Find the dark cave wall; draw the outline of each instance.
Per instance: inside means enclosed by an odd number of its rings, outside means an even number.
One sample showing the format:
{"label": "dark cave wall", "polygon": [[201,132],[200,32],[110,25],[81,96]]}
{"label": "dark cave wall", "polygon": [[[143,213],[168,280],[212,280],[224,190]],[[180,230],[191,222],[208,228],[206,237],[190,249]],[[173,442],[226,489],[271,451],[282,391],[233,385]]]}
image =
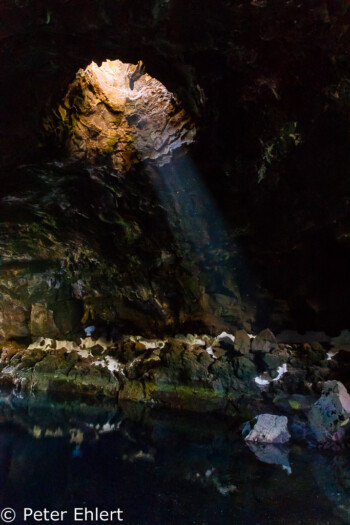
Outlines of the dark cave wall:
{"label": "dark cave wall", "polygon": [[[349,3],[345,1],[260,1],[224,2],[172,1],[134,2],[103,0],[105,1],[4,1],[0,7],[1,123],[2,198],[24,192],[26,178],[32,181],[32,205],[37,198],[43,213],[58,219],[55,231],[48,220],[38,237],[55,237],[55,241],[41,250],[40,257],[46,260],[62,260],[71,239],[75,247],[81,237],[105,261],[111,236],[117,237],[121,227],[101,225],[89,207],[87,224],[79,218],[85,205],[78,195],[72,205],[73,186],[79,181],[79,187],[88,200],[95,198],[82,171],[70,180],[70,169],[48,177],[44,185],[31,170],[16,169],[20,163],[42,163],[63,158],[57,144],[50,142],[43,132],[42,119],[62,97],[78,69],[94,60],[100,62],[108,57],[134,63],[141,59],[145,62],[148,72],[174,91],[199,128],[197,140],[190,153],[227,225],[227,239],[219,246],[227,255],[215,260],[216,265],[237,267],[233,285],[227,285],[229,270],[219,270],[208,285],[204,277],[196,281],[193,304],[203,302],[202,286],[207,289],[209,298],[220,294],[221,310],[243,309],[243,315],[229,315],[223,323],[231,326],[264,327],[322,328],[333,331],[349,325],[350,300],[349,293],[350,112]],[[18,210],[10,203],[2,209],[1,246],[10,253],[9,242],[17,233],[23,242],[12,247],[17,259],[27,255],[29,245],[36,238],[30,228],[9,229],[8,224],[16,221]],[[131,249],[152,270],[154,254],[169,249],[170,232],[158,235],[163,241],[146,242],[148,255],[126,243],[114,261],[118,270],[131,263],[126,251]],[[46,198],[58,178],[66,180],[67,206],[79,210],[72,224]],[[122,217],[138,224],[147,238],[157,221],[147,226],[146,216],[127,210]],[[184,318],[179,314],[184,302],[184,294],[172,291],[171,310],[180,328]],[[190,254],[185,265],[191,282],[193,274],[201,273]],[[130,288],[147,281],[135,271]],[[196,313],[189,307],[186,321],[196,318]],[[134,194],[146,191],[136,181]],[[181,289],[190,286],[188,280],[181,277]],[[209,244],[215,239],[215,231],[210,231]],[[200,266],[205,266],[209,258],[203,257]],[[108,198],[103,189],[103,207]],[[162,322],[154,331],[163,329]],[[136,200],[129,208],[137,208]],[[149,323],[147,316],[142,326]]]}

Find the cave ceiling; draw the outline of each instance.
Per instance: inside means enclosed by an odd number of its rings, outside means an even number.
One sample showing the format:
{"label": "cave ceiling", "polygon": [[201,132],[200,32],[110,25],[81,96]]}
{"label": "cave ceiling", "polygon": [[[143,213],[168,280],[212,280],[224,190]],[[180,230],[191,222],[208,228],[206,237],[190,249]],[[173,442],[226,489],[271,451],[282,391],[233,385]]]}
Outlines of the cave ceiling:
{"label": "cave ceiling", "polygon": [[[127,2],[123,0],[4,0],[0,7],[0,168],[1,335],[21,338],[30,334],[36,314],[51,334],[75,333],[86,322],[120,326],[122,330],[157,333],[167,330],[233,328],[256,329],[260,327],[338,330],[349,325],[350,213],[350,4],[344,0],[313,0],[306,3],[294,0],[228,1],[202,1],[160,0]],[[136,97],[143,81],[152,82],[156,100],[169,102],[167,115],[158,110],[157,126],[142,128],[142,109],[133,103],[125,110],[103,99],[107,91],[90,90],[86,74],[105,66],[108,60],[132,74],[143,66],[134,83],[127,85],[129,101]],[[93,95],[97,113],[77,99],[77,83]],[[166,130],[167,122],[172,123],[173,135]]]}

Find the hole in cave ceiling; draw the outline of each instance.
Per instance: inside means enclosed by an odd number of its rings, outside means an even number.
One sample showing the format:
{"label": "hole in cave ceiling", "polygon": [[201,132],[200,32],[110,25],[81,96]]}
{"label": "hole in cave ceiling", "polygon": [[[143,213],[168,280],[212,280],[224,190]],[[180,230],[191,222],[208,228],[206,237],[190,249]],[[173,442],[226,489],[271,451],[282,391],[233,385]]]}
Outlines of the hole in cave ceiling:
{"label": "hole in cave ceiling", "polygon": [[107,60],[99,66],[93,62],[84,69],[79,70],[56,111],[54,117],[50,116],[45,127],[60,135],[70,156],[94,163],[109,156],[115,170],[127,171],[135,164],[142,161],[149,161],[158,166],[163,166],[168,163],[194,141],[196,127],[174,95],[160,82],[146,73],[143,63],[139,61],[137,65],[124,63],[119,60]]}

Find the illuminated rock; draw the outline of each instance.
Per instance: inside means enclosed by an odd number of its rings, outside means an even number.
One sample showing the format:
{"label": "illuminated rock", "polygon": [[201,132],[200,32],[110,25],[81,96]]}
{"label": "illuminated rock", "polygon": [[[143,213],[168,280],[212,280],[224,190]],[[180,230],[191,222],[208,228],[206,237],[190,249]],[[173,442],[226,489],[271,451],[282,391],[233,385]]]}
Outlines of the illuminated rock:
{"label": "illuminated rock", "polygon": [[86,159],[90,162],[98,162],[110,157],[114,168],[120,171],[125,171],[131,168],[133,164],[143,161],[151,161],[160,166],[170,162],[174,155],[180,153],[185,146],[193,142],[196,131],[194,125],[173,95],[157,80],[145,73],[141,61],[137,66],[124,63],[118,60],[112,61],[108,60],[99,67],[94,61],[84,70],[79,70],[65,97],[59,106],[55,116],[59,119],[58,127],[56,119],[53,125],[66,140],[66,146],[70,155],[77,158]]}
{"label": "illuminated rock", "polygon": [[38,337],[42,336],[53,337],[58,337],[60,334],[58,329],[55,323],[52,310],[49,310],[46,303],[36,303],[32,305],[30,323],[30,331],[33,336]]}
{"label": "illuminated rock", "polygon": [[335,441],[340,441],[344,438],[345,428],[348,426],[350,413],[350,397],[345,387],[341,382],[333,380],[325,382],[322,391],[322,395],[313,406],[308,416],[309,423],[314,436],[319,443],[325,443]]}
{"label": "illuminated rock", "polygon": [[2,298],[0,313],[0,339],[9,339],[15,337],[25,337],[29,335],[28,322],[29,313],[23,304],[14,298],[4,294]]}
{"label": "illuminated rock", "polygon": [[247,422],[242,432],[246,441],[269,443],[275,443],[282,444],[287,442],[291,437],[288,430],[288,420],[286,416],[282,416],[267,414],[260,414],[256,419],[251,422]]}

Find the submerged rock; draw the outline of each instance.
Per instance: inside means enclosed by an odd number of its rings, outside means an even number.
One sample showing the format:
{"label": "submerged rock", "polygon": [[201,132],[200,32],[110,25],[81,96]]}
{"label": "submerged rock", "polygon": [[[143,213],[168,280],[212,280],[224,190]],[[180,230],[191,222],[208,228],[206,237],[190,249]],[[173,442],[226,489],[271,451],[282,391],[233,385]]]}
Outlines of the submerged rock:
{"label": "submerged rock", "polygon": [[349,424],[350,408],[350,396],[343,384],[338,381],[327,381],[324,385],[321,396],[311,409],[308,416],[311,432],[318,443],[323,444],[334,441],[334,442],[341,441],[345,433],[345,426]]}
{"label": "submerged rock", "polygon": [[264,443],[278,443],[282,444],[288,442],[291,436],[288,430],[288,420],[286,416],[282,416],[267,414],[261,414],[255,419],[246,423],[242,431],[245,441],[259,442]]}
{"label": "submerged rock", "polygon": [[273,402],[275,406],[284,411],[292,413],[295,412],[308,412],[311,408],[315,401],[315,397],[310,395],[294,394],[290,395],[280,392],[273,398]]}

